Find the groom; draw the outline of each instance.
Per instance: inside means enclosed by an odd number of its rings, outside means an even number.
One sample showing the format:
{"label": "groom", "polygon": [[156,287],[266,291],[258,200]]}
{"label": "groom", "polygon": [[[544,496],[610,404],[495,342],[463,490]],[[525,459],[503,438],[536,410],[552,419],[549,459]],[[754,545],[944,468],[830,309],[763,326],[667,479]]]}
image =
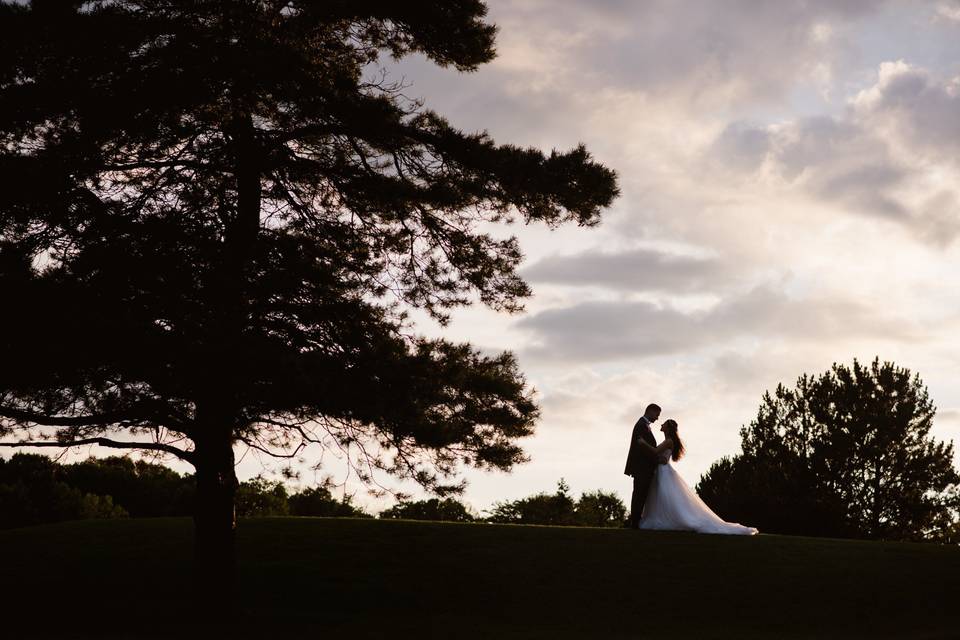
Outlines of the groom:
{"label": "groom", "polygon": [[639,521],[641,517],[648,492],[659,461],[656,451],[657,443],[650,427],[659,419],[661,408],[655,404],[650,404],[633,428],[628,456],[624,473],[633,477],[633,490],[631,502],[631,511],[628,526],[634,529],[638,528]]}

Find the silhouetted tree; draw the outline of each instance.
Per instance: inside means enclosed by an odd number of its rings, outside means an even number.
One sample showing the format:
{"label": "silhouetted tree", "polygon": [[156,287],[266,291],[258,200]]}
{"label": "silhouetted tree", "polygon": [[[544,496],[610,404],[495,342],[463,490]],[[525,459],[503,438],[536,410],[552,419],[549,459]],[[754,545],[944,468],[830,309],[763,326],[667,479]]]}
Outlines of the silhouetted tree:
{"label": "silhouetted tree", "polygon": [[741,454],[733,457],[725,457],[714,463],[701,478],[697,486],[697,491],[703,500],[720,516],[730,521],[747,522],[765,532],[828,537],[849,537],[855,535],[844,515],[845,509],[840,497],[818,482],[814,473],[799,457],[781,449],[777,454],[754,457]]}
{"label": "silhouetted tree", "polygon": [[64,482],[85,492],[112,497],[115,504],[122,507],[133,517],[157,517],[186,516],[192,514],[195,495],[195,480],[190,476],[185,476],[162,465],[120,456],[112,456],[103,458],[90,458],[84,461],[59,467],[59,476]]}
{"label": "silhouetted tree", "polygon": [[17,453],[9,460],[0,460],[0,529],[61,521],[97,518],[119,518],[127,516],[127,512],[113,501],[112,497],[88,492],[72,486],[63,480],[61,467],[45,456]]}
{"label": "silhouetted tree", "polygon": [[960,544],[960,510],[955,509],[950,522],[942,529],[934,533],[931,537],[932,540],[946,544]]}
{"label": "silhouetted tree", "polygon": [[599,491],[585,493],[576,501],[570,494],[570,486],[561,478],[556,492],[552,494],[542,492],[519,500],[496,503],[489,511],[488,521],[496,523],[605,527],[619,527],[624,524],[626,517],[626,506],[615,494]]}
{"label": "silhouetted tree", "polygon": [[249,517],[281,516],[289,514],[288,493],[286,488],[281,481],[271,481],[260,476],[240,483],[236,495],[236,512],[238,516]]}
{"label": "silhouetted tree", "polygon": [[347,494],[341,499],[335,498],[326,486],[306,488],[291,495],[288,501],[291,515],[302,516],[367,518],[372,517],[361,509],[353,505],[351,497]]}
{"label": "silhouetted tree", "polygon": [[530,290],[515,272],[522,255],[515,239],[490,236],[486,223],[514,221],[592,225],[617,193],[615,176],[580,147],[564,153],[497,145],[484,133],[465,133],[403,95],[403,88],[372,72],[385,53],[397,58],[416,52],[440,65],[468,71],[493,58],[495,27],[484,21],[486,6],[479,0],[417,2],[265,0],[112,0],[108,2],[1,2],[0,12],[0,299],[9,302],[0,316],[0,416],[3,430],[20,437],[4,446],[93,444],[164,452],[194,464],[197,487],[196,535],[198,568],[205,598],[228,594],[234,565],[234,444],[292,457],[307,443],[344,447],[365,480],[377,469],[410,478],[439,493],[463,487],[450,481],[459,463],[506,470],[524,458],[516,439],[530,434],[538,411],[511,354],[485,355],[467,345],[416,337],[403,310],[418,307],[443,323],[453,308],[478,300],[496,310],[517,311]]}
{"label": "silhouetted tree", "polygon": [[774,394],[765,394],[757,418],[741,431],[743,453],[717,463],[702,477],[697,489],[702,498],[725,519],[748,522],[764,531],[887,539],[919,539],[935,537],[952,523],[957,502],[956,487],[960,478],[953,466],[953,447],[929,436],[935,410],[920,379],[906,369],[876,359],[867,366],[855,360],[850,367],[838,363],[819,377],[801,375],[794,390],[779,386]]}
{"label": "silhouetted tree", "polygon": [[[183,475],[159,464],[117,456],[94,458],[71,464],[60,464],[42,455],[17,453],[8,462],[0,458],[0,528],[51,522],[56,520],[130,516],[138,517],[183,516],[192,513],[195,485],[192,477]],[[327,486],[309,487],[291,495],[282,481],[271,481],[259,476],[239,485],[236,498],[237,515],[251,517],[288,515],[338,517],[372,517],[351,503],[351,496],[335,499]]]}
{"label": "silhouetted tree", "polygon": [[38,523],[42,521],[38,508],[32,500],[27,486],[21,482],[16,483],[0,483],[0,529],[4,529],[30,525]]}
{"label": "silhouetted tree", "polygon": [[381,512],[379,517],[386,519],[399,519],[460,522],[473,522],[475,518],[463,503],[453,498],[442,499],[432,498],[424,500],[401,502]]}
{"label": "silhouetted tree", "polygon": [[597,491],[584,493],[577,501],[575,508],[575,522],[580,526],[603,527],[620,527],[624,525],[627,517],[627,507],[615,493],[598,490]]}

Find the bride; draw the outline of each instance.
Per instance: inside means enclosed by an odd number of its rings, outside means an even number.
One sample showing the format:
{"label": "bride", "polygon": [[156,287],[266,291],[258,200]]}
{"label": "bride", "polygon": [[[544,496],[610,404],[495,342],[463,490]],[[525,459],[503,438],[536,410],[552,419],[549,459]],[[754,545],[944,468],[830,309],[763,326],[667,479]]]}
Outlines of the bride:
{"label": "bride", "polygon": [[669,459],[676,461],[684,454],[684,447],[678,433],[678,424],[671,419],[664,422],[660,430],[666,438],[657,448],[657,454],[666,459],[666,464],[657,465],[639,524],[639,529],[658,530],[682,530],[714,534],[753,535],[758,533],[758,529],[723,521],[689,487],[670,463]]}

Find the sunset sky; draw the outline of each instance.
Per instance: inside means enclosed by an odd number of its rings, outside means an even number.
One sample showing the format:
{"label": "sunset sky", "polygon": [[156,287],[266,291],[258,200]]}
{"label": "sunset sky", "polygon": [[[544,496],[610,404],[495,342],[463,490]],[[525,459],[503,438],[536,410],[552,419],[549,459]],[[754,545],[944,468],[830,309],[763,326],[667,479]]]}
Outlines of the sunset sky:
{"label": "sunset sky", "polygon": [[934,433],[945,440],[960,436],[960,288],[956,287],[960,252],[960,2],[807,0],[770,3],[756,1],[492,0],[489,13],[499,28],[497,59],[474,74],[460,74],[413,59],[391,67],[393,77],[411,83],[408,91],[467,131],[487,129],[497,141],[564,150],[580,142],[619,174],[622,194],[597,229],[516,227],[526,255],[524,273],[536,292],[524,315],[506,316],[477,308],[456,315],[445,335],[493,350],[512,349],[539,395],[544,414],[536,436],[526,444],[533,461],[508,474],[469,473],[467,499],[475,508],[553,488],[562,475],[576,493],[601,487],[629,498],[629,479],[621,474],[630,430],[646,403],[656,401],[679,423],[690,452],[677,468],[692,485],[716,458],[739,451],[739,428],[755,415],[763,391],[840,362],[880,357],[919,372],[939,410]]}
{"label": "sunset sky", "polygon": [[[522,315],[499,314],[479,306],[457,312],[444,330],[423,319],[421,332],[469,342],[489,352],[514,351],[543,408],[537,434],[523,443],[532,460],[508,474],[468,471],[465,501],[479,511],[498,501],[552,490],[563,476],[575,493],[604,488],[629,499],[630,479],[622,474],[631,428],[647,403],[656,401],[678,423],[689,453],[676,467],[692,486],[716,459],[739,452],[739,429],[755,415],[764,391],[855,358],[891,360],[920,374],[938,408],[935,436],[960,441],[960,123],[960,1],[748,0],[490,0],[490,19],[499,26],[497,59],[471,74],[440,68],[419,57],[385,62],[391,78],[411,85],[404,91],[466,131],[487,130],[497,142],[564,150],[583,142],[598,160],[618,172],[622,194],[596,228],[500,227],[498,233],[517,234],[526,256],[522,272],[535,291]],[[302,485],[331,474],[371,512],[393,503],[368,497],[330,452],[320,472],[304,471]],[[249,452],[237,468],[241,480],[279,466]],[[320,459],[319,450],[309,450],[303,469]],[[414,487],[385,480],[388,485],[418,494]]]}

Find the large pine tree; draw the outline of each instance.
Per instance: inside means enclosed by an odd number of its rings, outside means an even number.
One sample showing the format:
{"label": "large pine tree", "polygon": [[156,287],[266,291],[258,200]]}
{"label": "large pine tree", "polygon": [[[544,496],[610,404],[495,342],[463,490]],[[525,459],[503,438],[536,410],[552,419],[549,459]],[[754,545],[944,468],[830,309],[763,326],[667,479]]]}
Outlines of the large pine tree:
{"label": "large pine tree", "polygon": [[96,444],[165,452],[194,464],[199,495],[196,516],[198,567],[211,585],[228,579],[233,567],[235,445],[288,456],[310,443],[348,450],[363,477],[382,469],[441,492],[455,489],[458,464],[507,470],[524,456],[515,439],[531,434],[538,410],[511,354],[486,356],[469,346],[416,336],[404,312],[421,308],[442,322],[455,307],[478,300],[496,310],[517,311],[530,291],[515,271],[522,256],[516,239],[497,239],[486,232],[489,222],[595,223],[617,193],[615,173],[595,162],[582,146],[562,153],[495,144],[486,133],[464,133],[439,115],[405,98],[401,87],[372,72],[386,60],[416,53],[467,73],[493,58],[495,31],[480,0],[389,2],[370,0],[110,0],[0,3],[0,181],[0,419],[7,446]]}

